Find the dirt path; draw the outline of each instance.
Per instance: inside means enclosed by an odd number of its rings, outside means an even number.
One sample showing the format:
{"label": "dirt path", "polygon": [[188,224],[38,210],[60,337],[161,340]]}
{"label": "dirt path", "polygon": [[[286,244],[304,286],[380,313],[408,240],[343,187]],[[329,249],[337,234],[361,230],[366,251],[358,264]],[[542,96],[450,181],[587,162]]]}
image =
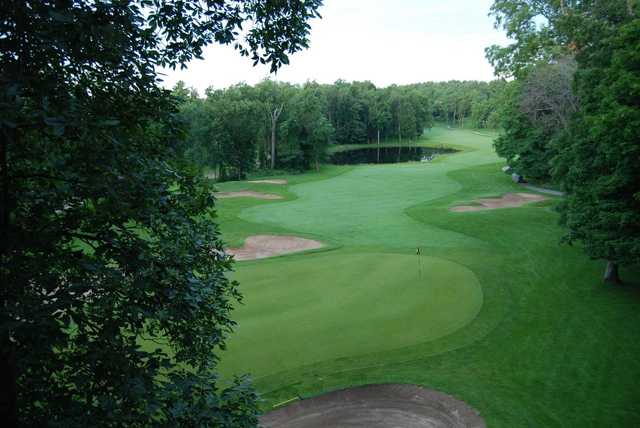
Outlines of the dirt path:
{"label": "dirt path", "polygon": [[251,191],[245,190],[244,191],[228,192],[217,192],[214,194],[216,198],[222,199],[231,198],[247,197],[259,199],[273,200],[284,199],[281,195],[273,194]]}
{"label": "dirt path", "polygon": [[322,428],[326,427],[375,428],[400,427],[405,428],[486,428],[485,423],[476,411],[462,401],[443,393],[412,385],[389,385],[371,385],[336,391],[308,399],[301,400],[268,413],[260,418],[260,424],[266,428]]}
{"label": "dirt path", "polygon": [[524,188],[542,193],[549,194],[549,195],[561,197],[565,195],[564,192],[556,190],[550,189],[545,188],[529,184],[521,184]]}
{"label": "dirt path", "polygon": [[479,205],[463,205],[450,208],[450,211],[457,212],[464,212],[475,211],[513,207],[519,207],[528,203],[540,201],[547,199],[547,198],[541,195],[526,193],[507,193],[499,198],[483,198],[472,201]]}
{"label": "dirt path", "polygon": [[320,248],[324,245],[318,241],[294,236],[278,235],[256,235],[247,238],[243,246],[239,248],[232,248],[228,249],[228,253],[233,255],[237,261],[259,259],[280,255]]}

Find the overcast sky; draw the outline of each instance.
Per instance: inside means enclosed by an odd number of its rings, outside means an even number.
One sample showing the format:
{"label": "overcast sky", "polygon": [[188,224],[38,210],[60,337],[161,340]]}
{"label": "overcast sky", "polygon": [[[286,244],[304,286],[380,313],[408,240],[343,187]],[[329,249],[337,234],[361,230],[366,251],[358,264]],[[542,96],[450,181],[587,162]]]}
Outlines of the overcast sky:
{"label": "overcast sky", "polygon": [[[338,79],[352,80],[369,80],[378,86],[448,80],[492,80],[493,72],[484,55],[484,48],[492,44],[505,44],[507,40],[503,33],[494,29],[492,18],[487,16],[492,0],[326,0],[320,11],[323,18],[311,21],[310,48],[290,57],[290,64],[284,67],[272,78],[293,83],[302,83],[308,80],[315,80],[321,83],[331,83]],[[183,80],[202,94],[207,87],[222,88],[240,82],[253,84],[270,75],[266,66],[253,67],[250,59],[241,56],[229,46],[209,46],[204,53],[204,59],[191,62],[187,70],[177,71],[164,71],[164,85],[171,88],[178,80]]]}

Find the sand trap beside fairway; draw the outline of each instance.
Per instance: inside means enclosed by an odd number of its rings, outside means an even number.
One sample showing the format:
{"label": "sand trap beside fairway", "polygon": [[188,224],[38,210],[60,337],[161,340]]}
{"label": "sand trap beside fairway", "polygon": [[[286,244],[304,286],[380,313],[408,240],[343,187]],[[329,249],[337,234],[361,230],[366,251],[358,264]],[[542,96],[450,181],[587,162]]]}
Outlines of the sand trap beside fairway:
{"label": "sand trap beside fairway", "polygon": [[278,235],[256,235],[247,238],[243,246],[239,248],[232,248],[228,249],[228,253],[233,255],[237,261],[259,259],[308,250],[320,248],[324,245],[318,241],[294,236]]}
{"label": "sand trap beside fairway", "polygon": [[272,200],[285,199],[281,196],[276,194],[272,194],[252,191],[236,191],[234,192],[218,192],[214,194],[216,198],[223,199],[230,198],[234,198],[247,197],[259,199]]}
{"label": "sand trap beside fairway", "polygon": [[284,179],[266,179],[262,180],[252,180],[248,181],[248,183],[267,184],[273,184],[284,185],[288,184],[288,181]]}
{"label": "sand trap beside fairway", "polygon": [[397,385],[389,384],[363,386],[331,392],[320,396],[302,400],[273,411],[261,417],[260,424],[266,428],[310,428],[333,427],[360,427],[375,428],[392,427],[415,428],[485,428],[486,424],[476,411],[465,403],[447,394],[413,385]]}
{"label": "sand trap beside fairway", "polygon": [[463,205],[450,208],[450,211],[457,212],[478,211],[483,210],[504,208],[513,207],[519,207],[528,203],[540,201],[547,199],[546,197],[540,195],[528,193],[506,193],[500,198],[483,198],[472,201],[480,205]]}

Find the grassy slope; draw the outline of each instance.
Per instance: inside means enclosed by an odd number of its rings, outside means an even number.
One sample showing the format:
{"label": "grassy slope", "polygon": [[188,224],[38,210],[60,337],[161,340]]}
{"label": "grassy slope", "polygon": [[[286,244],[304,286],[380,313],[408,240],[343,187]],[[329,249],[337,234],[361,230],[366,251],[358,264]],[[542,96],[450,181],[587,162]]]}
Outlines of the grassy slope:
{"label": "grassy slope", "polygon": [[[235,201],[221,204],[221,218],[224,235],[234,243],[255,232],[293,233],[316,236],[341,248],[332,251],[239,264],[238,271],[248,303],[236,313],[240,328],[230,353],[246,350],[248,355],[234,367],[255,366],[256,384],[266,400],[265,406],[299,395],[306,396],[349,385],[384,382],[418,383],[456,395],[480,410],[491,427],[614,426],[640,426],[640,387],[637,382],[640,375],[640,287],[634,285],[640,278],[639,271],[624,271],[631,284],[617,288],[603,286],[599,281],[603,263],[588,260],[578,248],[557,245],[562,233],[551,207],[553,201],[520,208],[466,213],[451,213],[446,208],[458,202],[520,189],[499,171],[498,160],[491,150],[491,139],[471,132],[436,129],[429,133],[429,143],[464,146],[467,152],[439,158],[436,163],[329,168],[321,174],[298,177],[299,184],[287,187],[260,185],[254,189],[281,192],[293,199],[281,202]],[[340,342],[341,325],[357,336],[351,325],[361,312],[335,311],[335,300],[312,314],[285,305],[300,302],[306,292],[317,299],[330,298],[342,284],[331,276],[346,270],[361,288],[373,283],[366,276],[376,265],[374,254],[411,255],[419,245],[425,255],[461,264],[473,272],[482,285],[483,305],[478,315],[464,327],[444,337],[425,337],[411,331],[401,338],[382,312],[367,323],[357,325],[368,345],[354,354],[351,344]],[[402,322],[432,322],[417,315],[407,299],[384,290],[384,281],[376,282],[369,302],[363,294],[362,309],[383,304],[390,312],[399,311]],[[311,341],[300,347],[299,336],[307,332],[318,336],[321,344],[336,336],[336,345],[316,350]],[[271,306],[283,304],[281,314],[264,327],[258,322],[262,312],[276,313]],[[296,265],[309,276],[287,276],[291,265]],[[263,340],[266,330],[282,340]],[[231,183],[224,187],[247,188],[247,184]],[[311,287],[308,291],[286,291],[293,287]],[[387,268],[403,271],[402,261]],[[402,283],[411,288],[409,275]]]}
{"label": "grassy slope", "polygon": [[[292,233],[286,225],[271,225],[267,226],[259,223],[239,219],[240,212],[251,207],[258,207],[270,204],[280,204],[286,201],[262,200],[247,198],[234,198],[232,199],[221,199],[217,201],[218,213],[217,222],[222,225],[225,241],[230,247],[240,246],[246,237],[260,233],[281,234]],[[280,175],[276,178],[287,180],[290,186],[274,184],[239,182],[226,182],[217,184],[217,189],[221,191],[229,191],[250,190],[281,195],[289,200],[297,200],[297,195],[287,189],[291,186],[315,181],[326,180],[338,176],[353,169],[349,166],[339,166],[327,165],[322,167],[321,172],[312,172],[302,175]],[[312,232],[303,236],[314,237]]]}

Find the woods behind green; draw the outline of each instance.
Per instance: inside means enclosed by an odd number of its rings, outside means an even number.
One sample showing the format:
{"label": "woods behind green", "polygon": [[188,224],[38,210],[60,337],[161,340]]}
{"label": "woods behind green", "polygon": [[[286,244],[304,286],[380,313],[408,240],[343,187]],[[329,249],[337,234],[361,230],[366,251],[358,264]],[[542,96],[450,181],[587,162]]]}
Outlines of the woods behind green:
{"label": "woods behind green", "polygon": [[173,91],[181,103],[181,116],[188,128],[188,136],[183,146],[183,152],[190,161],[206,168],[217,180],[241,179],[251,172],[277,169],[292,171],[317,170],[320,164],[327,161],[328,147],[358,144],[378,144],[392,141],[398,143],[414,141],[436,122],[442,122],[454,127],[494,128],[499,126],[499,111],[506,82],[498,80],[490,82],[458,81],[419,84],[378,88],[370,82],[352,82],[338,81],[331,85],[310,82],[300,85],[266,80],[254,86],[240,84],[224,89],[206,89],[204,98],[199,98],[195,91],[179,83]]}

